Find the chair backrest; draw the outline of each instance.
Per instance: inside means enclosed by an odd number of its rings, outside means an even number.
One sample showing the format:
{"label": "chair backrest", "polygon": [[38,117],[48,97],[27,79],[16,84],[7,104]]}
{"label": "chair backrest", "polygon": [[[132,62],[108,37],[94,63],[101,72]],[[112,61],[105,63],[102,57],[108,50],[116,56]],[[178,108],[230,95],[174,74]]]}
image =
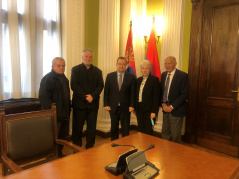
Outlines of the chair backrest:
{"label": "chair backrest", "polygon": [[53,153],[51,154],[57,155],[57,148],[55,142],[56,137],[57,133],[56,122],[56,109],[55,105],[52,105],[52,109],[25,113],[21,113],[10,115],[5,115],[1,117],[1,127],[2,135],[1,139],[2,143],[2,152],[6,154],[9,158],[15,161],[24,160],[31,157],[42,156],[45,154]]}

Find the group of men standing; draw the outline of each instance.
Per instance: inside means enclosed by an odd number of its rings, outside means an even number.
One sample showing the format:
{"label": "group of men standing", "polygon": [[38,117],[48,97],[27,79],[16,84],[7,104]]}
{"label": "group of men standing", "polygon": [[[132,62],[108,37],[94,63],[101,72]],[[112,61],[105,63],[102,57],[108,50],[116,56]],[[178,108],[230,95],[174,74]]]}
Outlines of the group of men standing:
{"label": "group of men standing", "polygon": [[[90,49],[85,49],[82,53],[82,63],[72,68],[71,80],[70,84],[73,92],[72,106],[70,102],[70,95],[69,82],[64,74],[65,70],[65,62],[63,58],[59,57],[54,58],[52,62],[52,68],[51,72],[44,76],[41,81],[39,93],[39,99],[43,109],[50,109],[51,103],[56,103],[57,113],[57,118],[58,138],[65,139],[69,133],[69,124],[71,105],[73,109],[73,118],[72,133],[73,143],[82,147],[82,134],[84,123],[87,122],[86,137],[86,143],[85,148],[90,148],[94,146],[95,142],[95,136],[100,94],[104,88],[104,109],[109,112],[111,119],[111,140],[119,139],[119,122],[120,120],[122,131],[122,137],[129,135],[130,119],[130,115],[135,109],[136,98],[135,94],[136,88],[136,77],[132,74],[126,71],[127,61],[125,57],[119,57],[116,63],[117,71],[110,73],[106,76],[105,89],[101,70],[93,65],[92,64],[94,52]],[[177,69],[176,68],[176,59],[173,57],[167,57],[165,60],[165,65],[166,71],[162,75],[161,89],[162,95],[162,100],[161,102],[164,113],[163,122],[162,136],[164,139],[171,140],[175,142],[180,142],[181,140],[182,117],[186,114],[186,100],[188,92],[188,79],[187,74]],[[62,146],[59,149],[59,155],[62,155]]]}

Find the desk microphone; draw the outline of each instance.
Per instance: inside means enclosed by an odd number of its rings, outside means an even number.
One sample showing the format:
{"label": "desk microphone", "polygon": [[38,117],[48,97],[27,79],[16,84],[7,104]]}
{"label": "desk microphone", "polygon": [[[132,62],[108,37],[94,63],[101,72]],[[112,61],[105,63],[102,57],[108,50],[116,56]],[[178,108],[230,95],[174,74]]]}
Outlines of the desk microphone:
{"label": "desk microphone", "polygon": [[132,145],[124,145],[112,143],[111,145],[112,147],[123,146],[130,146],[134,148],[136,148]]}
{"label": "desk microphone", "polygon": [[[134,156],[134,157],[129,160],[127,165],[129,166],[130,162],[137,157],[142,154],[146,152],[146,151],[151,149],[155,147],[154,143],[153,145],[152,143],[148,148],[140,152],[138,152],[138,154]],[[128,171],[128,168],[125,169]]]}
{"label": "desk microphone", "polygon": [[151,149],[155,147],[154,143],[153,145],[152,143],[148,148],[144,150],[144,152]]}

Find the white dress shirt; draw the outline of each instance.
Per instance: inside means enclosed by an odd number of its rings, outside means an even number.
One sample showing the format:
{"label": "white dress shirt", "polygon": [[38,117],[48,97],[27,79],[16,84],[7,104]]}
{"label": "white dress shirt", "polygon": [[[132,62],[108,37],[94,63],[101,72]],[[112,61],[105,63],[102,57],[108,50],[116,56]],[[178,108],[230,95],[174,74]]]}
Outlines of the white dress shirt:
{"label": "white dress shirt", "polygon": [[142,102],[142,97],[143,89],[147,80],[148,76],[147,77],[143,77],[143,79],[140,86],[139,94],[139,98],[138,102]]}

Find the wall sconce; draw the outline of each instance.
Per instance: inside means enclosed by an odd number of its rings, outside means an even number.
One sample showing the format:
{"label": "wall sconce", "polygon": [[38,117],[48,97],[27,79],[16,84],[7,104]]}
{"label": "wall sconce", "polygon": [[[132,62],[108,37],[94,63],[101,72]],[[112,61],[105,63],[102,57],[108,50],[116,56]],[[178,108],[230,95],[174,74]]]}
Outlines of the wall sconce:
{"label": "wall sconce", "polygon": [[[159,38],[162,36],[155,36],[155,42],[158,43],[159,42]],[[144,36],[145,43],[149,43],[149,38],[146,36]]]}
{"label": "wall sconce", "polygon": [[[155,34],[155,42],[158,43],[161,36],[159,35],[156,36]],[[149,43],[149,37],[148,36],[144,36],[145,43]],[[153,14],[153,27],[151,28],[154,28],[154,32],[155,30],[155,18]],[[157,32],[155,32],[155,33],[156,33]]]}

